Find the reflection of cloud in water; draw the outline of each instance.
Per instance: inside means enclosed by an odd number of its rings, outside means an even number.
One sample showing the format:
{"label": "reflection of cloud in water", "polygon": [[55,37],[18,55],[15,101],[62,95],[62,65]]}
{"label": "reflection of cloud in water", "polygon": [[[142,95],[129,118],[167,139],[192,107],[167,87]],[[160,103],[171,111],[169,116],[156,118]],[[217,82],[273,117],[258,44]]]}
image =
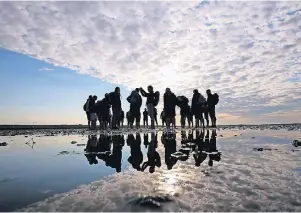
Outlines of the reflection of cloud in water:
{"label": "reflection of cloud in water", "polygon": [[[301,198],[300,175],[296,170],[301,159],[301,156],[297,153],[283,151],[283,145],[272,145],[279,150],[273,150],[266,152],[256,152],[252,151],[254,144],[245,141],[239,142],[234,138],[232,143],[229,138],[222,142],[223,160],[210,167],[206,164],[196,167],[191,163],[192,158],[185,162],[180,161],[170,170],[166,170],[165,166],[156,169],[156,172],[152,174],[131,169],[121,173],[117,173],[89,185],[84,185],[67,193],[55,195],[55,196],[27,207],[22,211],[146,211],[150,210],[161,211],[301,211]],[[165,151],[158,148],[160,155]]]}

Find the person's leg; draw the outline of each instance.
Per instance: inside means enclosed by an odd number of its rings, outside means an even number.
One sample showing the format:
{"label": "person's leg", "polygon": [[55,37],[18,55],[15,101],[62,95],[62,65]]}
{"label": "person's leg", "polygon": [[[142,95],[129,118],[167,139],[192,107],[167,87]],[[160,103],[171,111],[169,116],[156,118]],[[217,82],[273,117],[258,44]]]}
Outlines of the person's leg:
{"label": "person's leg", "polygon": [[216,127],[216,118],[215,111],[215,107],[212,107],[211,109],[210,107],[209,114],[211,121],[213,127]]}
{"label": "person's leg", "polygon": [[154,115],[154,108],[153,104],[148,104],[147,106],[149,117],[150,115],[151,123],[151,128],[154,129],[155,128]]}
{"label": "person's leg", "polygon": [[86,112],[88,123],[88,128],[90,131],[91,127],[91,114],[88,112]]}
{"label": "person's leg", "polygon": [[184,128],[185,126],[185,119],[184,115],[181,115],[181,128]]}
{"label": "person's leg", "polygon": [[205,126],[204,123],[203,113],[201,113],[200,116],[200,124],[203,128]]}
{"label": "person's leg", "polygon": [[170,121],[171,121],[169,117],[166,117],[166,121],[165,119],[166,123],[166,126],[168,130],[170,127]]}
{"label": "person's leg", "polygon": [[204,115],[206,121],[206,125],[208,128],[209,124],[209,114],[208,110],[209,109],[205,110]]}

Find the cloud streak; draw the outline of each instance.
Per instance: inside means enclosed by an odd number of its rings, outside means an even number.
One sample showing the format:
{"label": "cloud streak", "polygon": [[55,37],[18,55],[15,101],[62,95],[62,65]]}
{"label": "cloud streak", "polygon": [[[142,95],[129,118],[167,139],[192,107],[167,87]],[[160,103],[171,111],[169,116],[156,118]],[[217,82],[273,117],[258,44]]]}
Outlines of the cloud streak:
{"label": "cloud streak", "polygon": [[128,88],[152,84],[163,93],[165,87],[170,87],[176,94],[191,97],[194,87],[204,92],[208,87],[220,94],[221,100],[219,110],[224,113],[235,113],[239,110],[244,110],[248,113],[255,109],[271,109],[276,106],[285,108],[301,102],[301,85],[300,81],[301,47],[301,6],[300,2],[201,2],[194,1],[190,2],[0,2],[0,47],[25,54],[51,63],[55,65],[77,70],[81,73],[91,75],[112,83],[123,85]]}

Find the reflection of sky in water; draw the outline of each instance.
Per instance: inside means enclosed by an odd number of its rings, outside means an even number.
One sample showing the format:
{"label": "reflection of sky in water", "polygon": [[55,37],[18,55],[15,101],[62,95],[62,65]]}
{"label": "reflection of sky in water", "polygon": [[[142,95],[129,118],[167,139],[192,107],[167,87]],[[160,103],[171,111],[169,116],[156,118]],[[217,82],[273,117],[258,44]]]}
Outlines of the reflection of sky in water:
{"label": "reflection of sky in water", "polygon": [[[151,133],[140,135],[141,147],[137,135],[111,138],[103,136],[97,145],[92,136],[88,142],[88,136],[64,136],[42,137],[28,136],[0,137],[1,141],[7,141],[9,145],[5,147],[0,147],[0,209],[6,211],[15,210],[45,199],[58,193],[51,202],[43,203],[28,210],[56,210],[55,204],[58,210],[63,211],[139,210],[144,211],[140,207],[128,205],[126,201],[131,198],[161,192],[175,197],[174,201],[163,206],[161,210],[196,210],[200,211],[208,209],[215,210],[247,210],[251,211],[260,210],[301,210],[300,191],[300,149],[291,145],[291,135],[296,135],[296,132],[266,131],[217,131],[216,149],[222,153],[220,161],[212,155],[213,167],[209,166],[210,153],[214,147],[208,148],[196,144],[203,144],[210,141],[213,132],[193,133],[193,138],[187,130],[186,135],[179,132],[174,136],[168,135],[163,137],[160,131],[155,138]],[[121,152],[121,173],[116,173],[118,163]],[[195,166],[197,159],[201,160],[200,167]],[[256,147],[263,148],[263,151],[252,151]],[[143,172],[136,170],[141,170],[143,163],[147,166]],[[93,154],[85,156],[85,149]],[[71,190],[83,184],[76,192]],[[143,154],[143,158],[139,155],[140,151],[139,145]],[[153,164],[154,173],[149,173]],[[76,146],[80,144],[88,144],[88,146]],[[102,152],[108,147],[110,152]],[[68,209],[71,203],[75,204],[72,208]],[[36,144],[24,144],[28,141]],[[263,204],[263,200],[272,205]],[[168,170],[167,164],[172,164]],[[286,203],[281,207],[280,202]],[[155,143],[150,141],[156,138]],[[71,144],[72,140],[78,143]],[[188,159],[182,154],[188,155]],[[172,145],[173,139],[176,144]]]}

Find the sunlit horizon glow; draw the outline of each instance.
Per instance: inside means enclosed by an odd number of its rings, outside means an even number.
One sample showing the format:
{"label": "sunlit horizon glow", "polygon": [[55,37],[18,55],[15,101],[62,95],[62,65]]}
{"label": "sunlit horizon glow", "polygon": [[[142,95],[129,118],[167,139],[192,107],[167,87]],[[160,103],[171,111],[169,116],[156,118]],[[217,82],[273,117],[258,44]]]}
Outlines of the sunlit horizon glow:
{"label": "sunlit horizon glow", "polygon": [[[100,79],[113,85],[119,85],[125,88],[124,95],[129,94],[131,89],[138,87],[146,87],[150,84],[163,95],[165,88],[169,86],[176,95],[185,95],[191,100],[192,90],[197,88],[203,95],[208,88],[220,95],[220,102],[217,108],[218,124],[300,123],[301,84],[300,80],[301,48],[301,2],[242,1],[226,2],[197,1],[185,2],[136,2],[0,2],[0,48],[23,54],[48,63],[49,67],[41,66],[39,72],[51,73],[60,67],[68,68],[70,73],[74,71]],[[85,116],[80,107],[75,106],[67,112],[57,109],[61,113],[44,116],[37,115],[34,111],[19,112],[18,108],[7,109],[12,115],[0,115],[0,124],[16,124],[36,122],[42,124],[86,124]],[[161,97],[159,112],[161,111],[163,102]]]}

